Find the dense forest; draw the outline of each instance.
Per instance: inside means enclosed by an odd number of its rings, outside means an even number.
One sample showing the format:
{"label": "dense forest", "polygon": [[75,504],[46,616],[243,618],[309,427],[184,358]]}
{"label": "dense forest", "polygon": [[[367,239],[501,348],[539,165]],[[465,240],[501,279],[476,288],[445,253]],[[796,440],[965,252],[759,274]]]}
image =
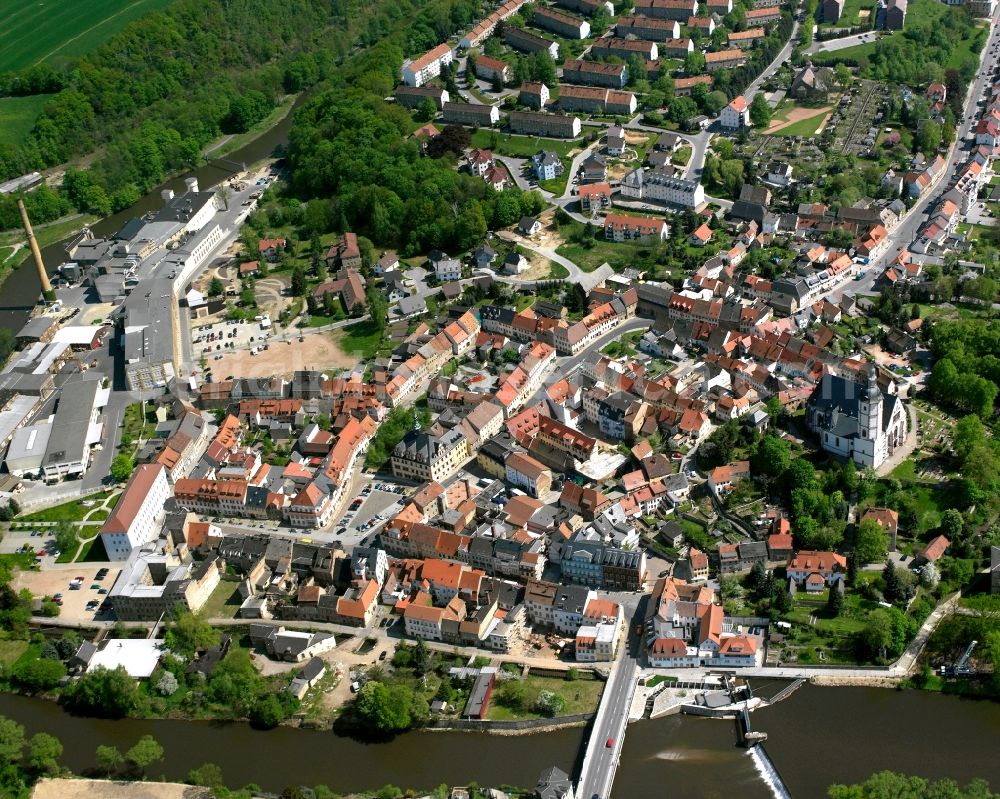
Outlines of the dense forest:
{"label": "dense forest", "polygon": [[456,154],[468,144],[468,131],[449,126],[428,151],[436,157],[421,157],[421,143],[405,137],[415,127],[407,110],[384,101],[396,85],[406,34],[400,31],[351,61],[296,114],[290,137],[289,153],[294,197],[309,201],[305,216],[309,234],[350,229],[382,246],[396,246],[408,255],[439,248],[451,251],[463,251],[480,243],[488,228],[512,225],[524,214],[540,213],[544,203],[538,194],[511,189],[498,193],[479,179],[455,171]]}
{"label": "dense forest", "polygon": [[[432,12],[419,13],[426,0],[364,3],[354,0],[177,0],[164,11],[151,13],[124,29],[96,51],[80,59],[65,74],[44,66],[0,75],[0,95],[51,94],[28,139],[18,146],[0,146],[0,180],[99,153],[89,170],[75,175],[61,198],[46,195],[30,202],[35,222],[45,222],[67,212],[67,201],[79,210],[103,214],[128,207],[170,173],[196,164],[205,145],[223,134],[244,132],[269,114],[282,95],[299,92],[334,73],[337,63],[355,47],[379,40],[386,31],[410,23],[400,45],[409,54],[430,47],[457,26],[470,23],[480,11],[476,1],[435,2]],[[0,223],[4,228],[17,221],[10,218],[13,202],[0,206]]]}

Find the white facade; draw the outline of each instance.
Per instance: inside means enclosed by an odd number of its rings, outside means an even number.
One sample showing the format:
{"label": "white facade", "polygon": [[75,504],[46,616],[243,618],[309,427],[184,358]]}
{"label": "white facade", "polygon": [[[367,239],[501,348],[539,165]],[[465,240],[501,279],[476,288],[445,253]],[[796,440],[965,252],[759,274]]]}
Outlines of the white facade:
{"label": "white facade", "polygon": [[442,67],[451,63],[453,59],[453,54],[451,50],[446,44],[442,44],[409,63],[404,65],[402,69],[403,82],[410,86],[420,86],[441,73]]}
{"label": "white facade", "polygon": [[133,549],[156,540],[165,515],[164,504],[171,494],[165,468],[159,465],[147,464],[140,467],[133,476],[119,500],[118,504],[102,529],[101,535],[109,560],[127,560]]}
{"label": "white facade", "polygon": [[620,189],[622,196],[632,199],[645,200],[653,200],[692,209],[700,207],[705,201],[704,186],[699,182],[673,177],[644,168],[639,168],[629,173],[623,178]]}
{"label": "white facade", "polygon": [[750,126],[749,109],[744,99],[740,96],[734,100],[721,111],[720,116],[720,124],[725,128],[735,130]]}

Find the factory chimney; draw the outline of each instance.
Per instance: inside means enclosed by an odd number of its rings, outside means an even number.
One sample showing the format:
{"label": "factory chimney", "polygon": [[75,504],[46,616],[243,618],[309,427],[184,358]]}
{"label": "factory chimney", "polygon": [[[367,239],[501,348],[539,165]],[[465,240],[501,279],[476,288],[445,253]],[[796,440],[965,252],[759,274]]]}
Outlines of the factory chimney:
{"label": "factory chimney", "polygon": [[46,272],[39,248],[33,232],[32,228],[24,203],[22,199],[18,199],[17,203],[25,231],[38,273],[42,291],[43,298],[47,301],[51,302],[55,300],[55,294],[51,287],[50,281]]}

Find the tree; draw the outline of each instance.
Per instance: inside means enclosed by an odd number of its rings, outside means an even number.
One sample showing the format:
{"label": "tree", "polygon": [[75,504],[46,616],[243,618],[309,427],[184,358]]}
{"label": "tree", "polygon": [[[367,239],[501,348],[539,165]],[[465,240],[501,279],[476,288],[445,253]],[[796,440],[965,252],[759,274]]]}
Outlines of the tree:
{"label": "tree", "polygon": [[137,743],[125,753],[126,760],[135,766],[139,771],[144,773],[146,768],[153,763],[163,759],[164,749],[152,736],[147,734],[141,737]]}
{"label": "tree", "polygon": [[40,775],[51,775],[56,774],[61,770],[58,761],[63,752],[63,746],[58,738],[47,733],[41,732],[32,736],[28,743],[27,765],[29,769]]}
{"label": "tree", "polygon": [[217,297],[223,295],[224,291],[224,284],[221,279],[216,276],[211,279],[208,288],[208,297]]}
{"label": "tree", "polygon": [[84,674],[66,695],[70,708],[82,714],[106,718],[122,718],[137,711],[141,703],[140,695],[135,682],[120,665],[114,671],[100,666]]}
{"label": "tree", "polygon": [[56,525],[54,538],[57,547],[60,551],[67,552],[73,552],[79,543],[78,529],[73,522],[66,520],[60,520]]}
{"label": "tree", "polygon": [[217,790],[225,787],[222,771],[220,767],[213,763],[205,763],[200,767],[189,772],[188,779],[192,784],[206,787]]}
{"label": "tree", "polygon": [[514,710],[523,708],[526,700],[526,686],[522,680],[512,679],[501,683],[497,691],[497,701],[503,706]]}
{"label": "tree", "polygon": [[863,647],[870,656],[879,660],[884,660],[887,652],[892,643],[892,623],[891,618],[885,609],[880,608],[870,613],[866,624],[860,634],[860,640]]}
{"label": "tree", "polygon": [[557,693],[546,689],[539,692],[534,706],[536,710],[544,716],[551,718],[561,714],[566,705],[566,699]]}
{"label": "tree", "polygon": [[179,687],[178,681],[175,675],[169,671],[164,671],[162,677],[157,681],[156,690],[162,695],[167,696],[171,695],[177,691]]}
{"label": "tree", "polygon": [[849,68],[844,63],[837,63],[834,68],[835,79],[842,89],[848,89],[853,81],[853,76]]}
{"label": "tree", "polygon": [[751,103],[750,110],[750,116],[753,126],[762,129],[766,129],[770,123],[772,114],[772,110],[767,102],[763,92],[758,92]]}
{"label": "tree", "polygon": [[208,649],[218,644],[220,634],[208,622],[205,618],[201,617],[178,605],[174,610],[173,615],[168,622],[164,640],[166,647],[176,654],[189,657],[196,652]]}
{"label": "tree", "polygon": [[785,440],[774,435],[766,435],[759,443],[756,451],[751,459],[751,464],[755,472],[769,478],[777,478],[787,470],[791,460],[791,453],[790,444]]}
{"label": "tree", "polygon": [[827,605],[827,609],[831,616],[835,617],[840,615],[843,605],[843,593],[837,585],[830,587]]}
{"label": "tree", "polygon": [[306,280],[303,268],[298,264],[293,270],[291,281],[291,293],[295,296],[304,296],[306,292]]}
{"label": "tree", "polygon": [[411,689],[405,685],[395,685],[390,687],[380,682],[370,681],[360,688],[355,699],[355,711],[360,721],[371,730],[383,733],[393,733],[403,731],[411,726],[411,706],[413,702],[413,694]]}
{"label": "tree", "polygon": [[945,779],[932,782],[920,777],[913,777],[888,771],[883,771],[873,775],[862,783],[854,785],[834,785],[829,788],[828,796],[832,799],[918,799],[991,799],[995,796],[986,782],[982,780],[974,780],[962,790],[951,779]]}
{"label": "tree", "polygon": [[0,766],[10,765],[20,760],[25,743],[25,732],[23,726],[12,720],[0,715]]}
{"label": "tree", "polygon": [[43,658],[21,661],[14,666],[10,676],[18,686],[29,693],[36,693],[53,689],[58,686],[62,678],[66,676],[67,670],[61,661]]}
{"label": "tree", "polygon": [[903,588],[896,568],[891,561],[887,560],[882,573],[883,583],[883,591],[886,601],[892,603],[897,601],[902,598],[903,592]]}
{"label": "tree", "polygon": [[879,523],[872,518],[862,520],[855,530],[854,551],[860,563],[873,563],[885,560],[888,549],[888,535]]}
{"label": "tree", "polygon": [[133,457],[123,452],[116,455],[112,461],[110,469],[110,473],[116,482],[123,482],[127,481],[135,470],[135,463]]}
{"label": "tree", "polygon": [[697,48],[685,56],[684,67],[685,76],[694,76],[699,74],[705,70],[705,57]]}
{"label": "tree", "polygon": [[424,641],[420,638],[414,648],[413,653],[413,667],[418,674],[423,675],[429,672],[433,666],[433,661],[432,656]]}
{"label": "tree", "polygon": [[388,315],[387,304],[382,292],[373,287],[367,290],[366,295],[368,302],[368,310],[373,325],[380,331],[384,330],[388,319]]}
{"label": "tree", "polygon": [[107,745],[99,745],[96,750],[96,758],[98,765],[106,774],[110,778],[111,774],[115,772],[120,768],[124,761],[124,756],[116,747]]}

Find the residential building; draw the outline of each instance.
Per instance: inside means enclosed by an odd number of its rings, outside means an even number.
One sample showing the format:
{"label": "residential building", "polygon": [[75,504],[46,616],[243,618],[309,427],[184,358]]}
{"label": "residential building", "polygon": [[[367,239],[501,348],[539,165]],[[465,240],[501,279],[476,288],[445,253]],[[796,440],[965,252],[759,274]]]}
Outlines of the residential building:
{"label": "residential building", "polygon": [[548,103],[550,98],[550,93],[548,88],[545,84],[536,82],[527,82],[521,85],[518,97],[519,104],[542,111]]}
{"label": "residential building", "polygon": [[611,56],[627,59],[635,54],[647,61],[656,62],[659,56],[656,42],[611,37],[597,40],[591,48],[591,53],[594,57],[603,58]]}
{"label": "residential building", "polygon": [[622,180],[620,189],[622,196],[632,199],[647,201],[651,200],[693,209],[701,207],[705,201],[704,187],[700,182],[674,177],[666,172],[641,167],[626,174]]}
{"label": "residential building", "polygon": [[619,89],[624,88],[628,80],[628,65],[585,60],[570,59],[563,66],[563,80],[572,83],[601,86]]}
{"label": "residential building", "polygon": [[592,214],[611,205],[612,197],[612,187],[607,183],[593,183],[581,185],[578,191],[578,198],[582,212]]}
{"label": "residential building", "polygon": [[763,41],[766,35],[765,29],[761,27],[754,28],[746,29],[748,30],[729,33],[727,37],[727,43],[734,47],[741,49],[748,46],[752,46]]}
{"label": "residential building", "polygon": [[781,9],[777,6],[771,6],[754,9],[746,12],[746,23],[748,27],[771,23],[778,21],[781,17]]}
{"label": "residential building", "polygon": [[453,59],[453,54],[451,49],[445,42],[428,51],[418,58],[404,63],[402,70],[402,78],[404,83],[410,86],[421,86],[440,74],[442,67],[451,63]]}
{"label": "residential building", "polygon": [[564,13],[542,5],[536,5],[530,21],[535,26],[554,33],[563,38],[572,39],[585,39],[589,37],[591,31],[589,22],[569,14]]}
{"label": "residential building", "polygon": [[522,112],[514,111],[509,114],[508,121],[512,133],[537,136],[544,136],[563,138],[577,138],[581,132],[581,122],[577,117],[566,115],[559,115],[534,112]]}
{"label": "residential building", "polygon": [[171,495],[166,470],[159,464],[143,464],[136,469],[121,495],[112,513],[101,528],[100,534],[109,560],[121,561],[127,560],[133,550],[157,539],[165,516],[164,505]]}
{"label": "residential building", "polygon": [[656,238],[665,241],[669,232],[669,227],[663,219],[656,219],[615,214],[610,214],[605,218],[604,231],[605,239],[617,242],[636,240],[648,240]]}
{"label": "residential building", "polygon": [[503,37],[505,42],[515,49],[526,53],[547,52],[556,61],[559,57],[559,47],[557,43],[531,32],[515,26],[507,25],[503,31]]}
{"label": "residential building", "polygon": [[500,114],[497,106],[486,104],[476,104],[461,102],[446,102],[443,106],[443,121],[447,123],[471,126],[483,126],[490,127],[495,125],[499,122]]}
{"label": "residential building", "polygon": [[698,6],[697,0],[636,0],[634,7],[634,13],[641,16],[665,19],[671,19],[683,22],[697,14]]}
{"label": "residential building", "polygon": [[538,498],[546,496],[552,488],[552,472],[544,465],[528,455],[514,452],[506,458],[506,480],[517,488],[522,488],[531,496]]}
{"label": "residential building", "polygon": [[484,55],[480,55],[476,58],[475,65],[475,72],[476,76],[482,79],[492,81],[499,81],[503,84],[507,83],[510,79],[510,68],[507,62]]}
{"label": "residential building", "polygon": [[559,156],[552,152],[543,150],[533,156],[531,160],[533,171],[537,180],[551,180],[560,176],[564,171],[564,166]]}
{"label": "residential building", "polygon": [[710,52],[705,54],[706,70],[710,73],[722,68],[731,68],[742,65],[746,62],[746,54],[741,50],[735,48],[716,52]]}
{"label": "residential building", "polygon": [[442,110],[444,103],[449,101],[450,97],[449,92],[445,89],[431,85],[411,86],[402,83],[397,87],[394,95],[397,103],[409,109],[421,109],[429,99],[438,111]]}
{"label": "residential building", "polygon": [[889,551],[895,551],[899,522],[899,516],[898,512],[892,509],[883,507],[873,507],[866,510],[859,521],[873,520],[886,532]]}
{"label": "residential building", "polygon": [[720,123],[725,129],[736,130],[750,126],[749,107],[743,95],[740,95],[735,98],[724,108],[720,114]]}
{"label": "residential building", "polygon": [[403,478],[418,481],[431,480],[441,482],[447,479],[461,467],[470,455],[469,442],[460,429],[455,428],[440,436],[418,430],[409,431],[393,450],[391,461],[393,474]]}
{"label": "residential building", "polygon": [[840,587],[846,578],[847,562],[845,557],[836,553],[805,550],[801,550],[792,558],[787,567],[786,573],[790,583],[809,592],[821,592],[827,588]]}
{"label": "residential building", "polygon": [[823,0],[822,6],[823,21],[830,23],[838,22],[843,11],[845,0]]}
{"label": "residential building", "polygon": [[214,558],[194,564],[181,562],[176,556],[150,552],[137,548],[132,551],[108,594],[108,600],[118,620],[156,622],[180,606],[196,614],[209,598],[221,580],[222,559]]}
{"label": "residential building", "polygon": [[630,17],[621,16],[617,22],[615,32],[618,37],[625,38],[631,35],[638,38],[658,42],[662,42],[669,39],[677,39],[680,35],[680,23],[676,20],[658,19],[640,16]]}

